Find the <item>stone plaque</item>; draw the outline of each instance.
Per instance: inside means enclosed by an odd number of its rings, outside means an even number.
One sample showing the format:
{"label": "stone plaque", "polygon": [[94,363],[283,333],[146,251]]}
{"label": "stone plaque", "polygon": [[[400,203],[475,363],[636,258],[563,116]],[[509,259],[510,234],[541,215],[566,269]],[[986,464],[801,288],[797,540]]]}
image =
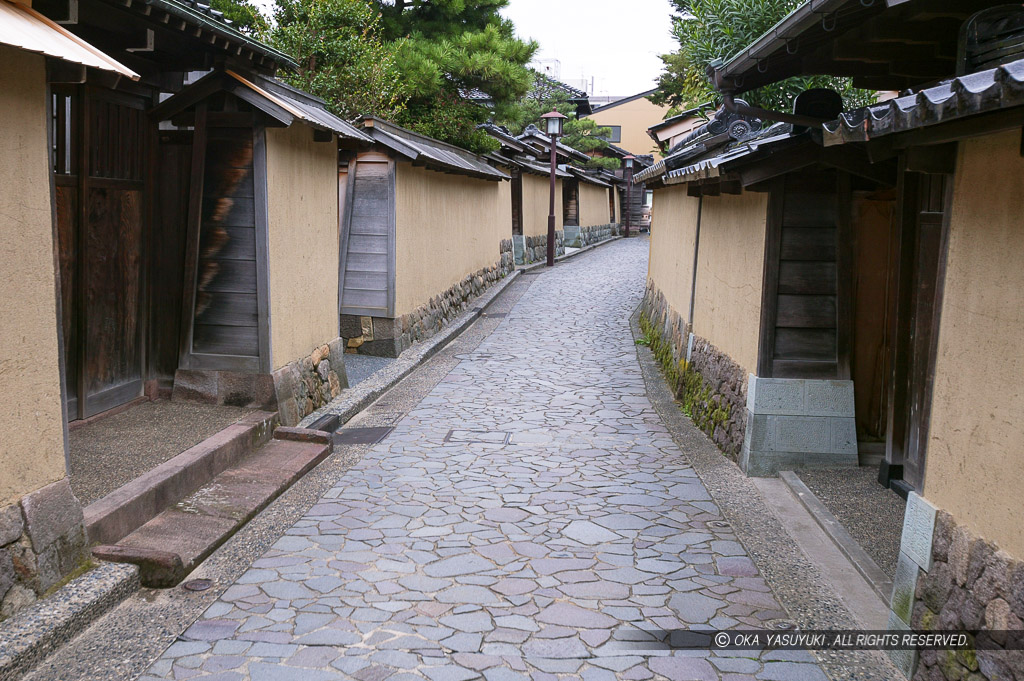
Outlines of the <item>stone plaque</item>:
{"label": "stone plaque", "polygon": [[910,627],[914,600],[919,573],[919,566],[901,551],[893,582],[893,591],[891,597],[891,611],[899,618]]}
{"label": "stone plaque", "polygon": [[910,492],[907,502],[901,542],[901,552],[926,572],[930,571],[931,563],[931,549],[937,508],[915,492]]}
{"label": "stone plaque", "polygon": [[[918,655],[918,651],[914,650],[887,650],[886,653],[890,659],[897,668],[906,678],[910,679],[913,675],[917,663]],[[888,630],[893,631],[909,631],[910,627],[890,610],[888,622]]]}

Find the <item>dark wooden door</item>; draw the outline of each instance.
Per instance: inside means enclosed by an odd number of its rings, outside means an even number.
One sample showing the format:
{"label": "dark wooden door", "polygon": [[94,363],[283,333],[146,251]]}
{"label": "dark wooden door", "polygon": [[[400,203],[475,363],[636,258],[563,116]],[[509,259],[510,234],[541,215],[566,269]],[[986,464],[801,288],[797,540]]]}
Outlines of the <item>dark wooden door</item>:
{"label": "dark wooden door", "polygon": [[70,106],[54,98],[54,130],[65,124],[60,117],[72,111],[76,133],[66,152],[75,164],[55,158],[57,213],[69,419],[89,417],[140,396],[143,382],[141,304],[144,198],[144,162],[148,127],[141,99],[86,86],[67,96]]}
{"label": "dark wooden door", "polygon": [[512,235],[523,235],[523,196],[522,171],[518,169],[512,169],[511,191],[512,211]]}
{"label": "dark wooden door", "polygon": [[903,474],[904,481],[918,491],[922,489],[925,464],[934,355],[934,336],[938,311],[939,267],[942,243],[947,176],[938,174],[920,174],[917,195],[918,208],[916,218],[913,254],[913,277],[910,289],[910,317],[906,364],[908,383],[906,411],[906,443],[904,451]]}

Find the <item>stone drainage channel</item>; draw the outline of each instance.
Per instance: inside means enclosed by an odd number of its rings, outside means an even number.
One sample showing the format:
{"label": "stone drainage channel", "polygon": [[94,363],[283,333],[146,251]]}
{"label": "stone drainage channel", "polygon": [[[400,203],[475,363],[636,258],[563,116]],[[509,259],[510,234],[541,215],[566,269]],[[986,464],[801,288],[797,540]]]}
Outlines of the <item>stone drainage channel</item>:
{"label": "stone drainage channel", "polygon": [[628,320],[640,300],[647,252],[646,238],[613,243],[535,277],[520,277],[473,327],[343,428],[394,428],[375,444],[346,444],[225,544],[191,576],[213,584],[207,591],[141,591],[37,669],[29,679],[123,678],[162,679],[201,678],[219,679],[496,680],[529,679],[827,679],[810,652],[673,650],[658,643],[667,631],[695,628],[772,627],[789,617],[647,396]]}

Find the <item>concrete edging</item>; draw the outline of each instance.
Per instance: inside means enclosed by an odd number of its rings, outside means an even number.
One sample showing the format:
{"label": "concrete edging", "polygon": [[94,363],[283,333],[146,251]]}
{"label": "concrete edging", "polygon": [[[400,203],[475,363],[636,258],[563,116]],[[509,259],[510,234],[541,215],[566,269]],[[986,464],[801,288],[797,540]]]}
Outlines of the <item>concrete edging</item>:
{"label": "concrete edging", "polygon": [[876,563],[861,547],[828,509],[799,478],[793,471],[780,471],[779,476],[822,529],[884,602],[888,603],[892,593],[893,582]]}
{"label": "concrete edging", "polygon": [[34,665],[107,613],[139,588],[139,569],[132,565],[104,563],[72,581],[47,598],[32,605],[0,624],[0,681],[12,681],[21,677]]}

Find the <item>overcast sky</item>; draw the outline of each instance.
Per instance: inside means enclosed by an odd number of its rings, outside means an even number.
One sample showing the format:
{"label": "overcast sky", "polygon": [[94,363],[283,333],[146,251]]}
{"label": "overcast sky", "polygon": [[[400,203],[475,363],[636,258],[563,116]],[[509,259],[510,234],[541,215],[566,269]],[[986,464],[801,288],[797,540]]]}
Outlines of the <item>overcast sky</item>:
{"label": "overcast sky", "polygon": [[502,13],[514,22],[521,38],[534,38],[541,46],[537,58],[554,58],[561,61],[561,79],[595,78],[594,95],[631,95],[652,88],[662,67],[658,55],[673,51],[677,44],[670,34],[672,6],[668,0],[510,0],[510,4]]}

